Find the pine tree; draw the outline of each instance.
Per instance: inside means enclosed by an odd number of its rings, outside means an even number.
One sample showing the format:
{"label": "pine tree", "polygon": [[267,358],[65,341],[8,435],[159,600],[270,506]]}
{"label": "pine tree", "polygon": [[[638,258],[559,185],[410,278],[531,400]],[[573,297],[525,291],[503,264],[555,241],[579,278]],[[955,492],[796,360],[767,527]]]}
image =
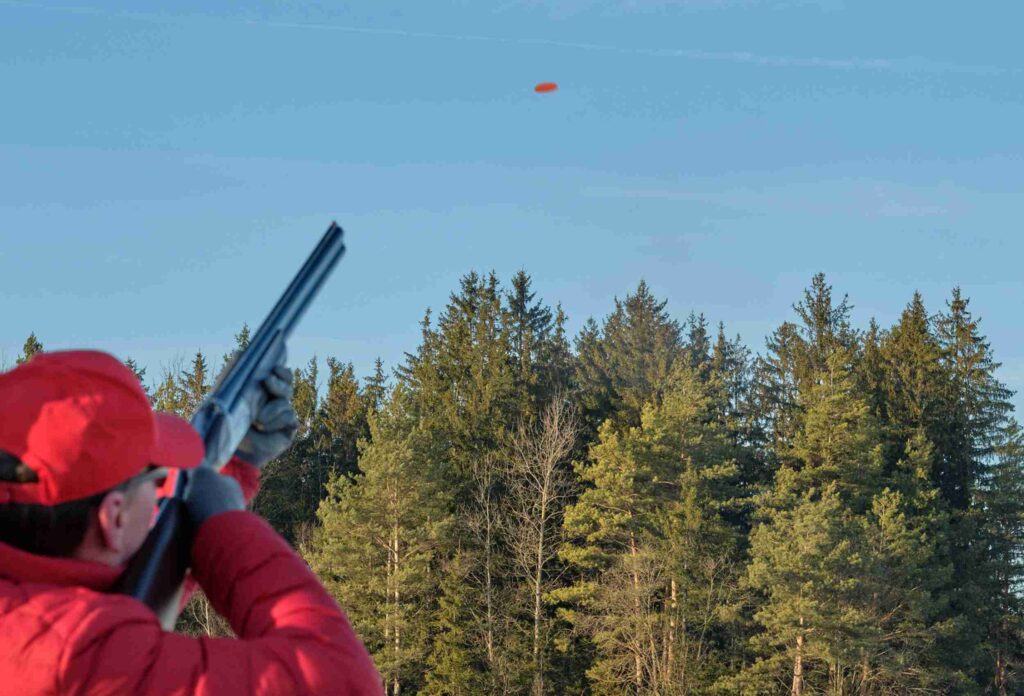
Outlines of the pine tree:
{"label": "pine tree", "polygon": [[299,427],[291,447],[283,454],[266,465],[261,475],[261,487],[253,503],[253,509],[262,516],[283,536],[292,543],[300,542],[307,531],[303,526],[313,520],[320,498],[310,499],[307,471],[318,461],[313,430],[319,406],[318,387],[318,367],[315,355],[304,369],[296,368],[293,373],[293,391],[292,404],[299,421]]}
{"label": "pine tree", "polygon": [[611,417],[619,429],[639,425],[641,410],[646,403],[657,403],[674,363],[683,353],[680,326],[665,312],[666,302],[656,300],[645,282],[641,281],[635,293],[628,295],[624,301],[615,300],[615,309],[605,320],[599,331],[594,322],[588,322],[577,340],[578,366],[576,380],[581,391],[585,415],[593,427]]}
{"label": "pine tree", "polygon": [[736,530],[725,520],[725,513],[735,507],[738,480],[733,448],[713,418],[707,386],[685,361],[678,362],[660,405],[645,407],[641,425],[619,433],[609,421],[601,429],[599,442],[591,448],[591,464],[578,466],[579,475],[589,486],[567,510],[563,521],[566,541],[560,554],[580,577],[573,586],[549,594],[564,604],[560,614],[591,638],[598,654],[587,675],[596,693],[620,693],[626,689],[647,693],[675,692],[712,678],[721,662],[708,632],[697,627],[720,626],[720,614],[732,600],[739,568]]}
{"label": "pine tree", "polygon": [[702,380],[707,380],[710,375],[712,347],[708,333],[708,324],[703,314],[697,315],[691,311],[686,323],[686,337],[683,351],[690,366]]}
{"label": "pine tree", "polygon": [[[856,518],[844,504],[834,482],[822,489],[800,494],[771,515],[770,521],[755,527],[751,535],[751,559],[747,576],[747,584],[762,596],[754,617],[765,630],[754,638],[762,657],[741,676],[746,691],[780,693],[786,687],[793,696],[825,691],[830,663],[856,664],[858,655],[844,634],[865,630],[866,618],[859,615],[844,615],[849,602],[844,592],[852,581],[864,573],[859,560],[866,544],[860,533]],[[779,472],[780,484],[790,484],[792,470],[784,469]]]}
{"label": "pine tree", "polygon": [[425,684],[421,693],[425,696],[473,696],[484,692],[483,670],[480,664],[480,646],[468,629],[473,623],[471,599],[468,595],[468,577],[470,570],[470,563],[463,552],[457,552],[445,565],[439,590],[440,594],[438,610],[435,615],[432,628],[433,637],[431,651],[428,658]]}
{"label": "pine tree", "polygon": [[145,377],[146,369],[141,367],[130,357],[125,360],[125,365],[131,370],[133,374],[138,380],[150,401],[152,402],[152,397],[145,383]]}
{"label": "pine tree", "polygon": [[429,311],[423,322],[423,340],[416,353],[408,355],[406,363],[397,372],[408,385],[414,408],[437,449],[436,457],[452,466],[452,481],[461,481],[457,486],[466,484],[475,462],[496,450],[518,420],[520,400],[516,396],[514,374],[509,362],[510,348],[509,336],[504,326],[499,283],[493,273],[484,279],[474,272],[462,278],[460,292],[452,295],[435,328],[431,325]]}
{"label": "pine tree", "polygon": [[244,323],[240,331],[234,336],[236,344],[235,347],[231,352],[224,355],[221,371],[223,372],[238,354],[249,346],[250,340],[250,330],[247,323]]}
{"label": "pine tree", "polygon": [[417,441],[421,436],[402,385],[398,386],[382,411],[370,419],[371,440],[362,444],[359,465],[361,473],[350,479],[341,475],[331,479],[317,515],[320,522],[302,553],[346,610],[356,629],[368,647],[384,679],[388,695],[421,688],[429,649],[430,613],[426,611],[438,582],[431,569],[449,527],[446,494],[430,471],[430,464],[419,451]]}
{"label": "pine tree", "polygon": [[[869,506],[877,486],[881,465],[880,439],[865,400],[858,391],[853,350],[842,340],[828,340],[828,329],[806,325],[793,358],[795,386],[793,392],[796,430],[787,436],[787,456],[776,475],[773,489],[761,499],[758,515],[764,521],[751,533],[751,561],[746,582],[762,599],[754,618],[765,630],[755,640],[763,656],[744,676],[754,682],[765,677],[782,678],[788,661],[792,695],[804,693],[810,666],[832,667],[831,679],[843,679],[834,669],[856,653],[848,642],[833,633],[845,621],[853,631],[861,630],[866,619],[855,613],[841,619],[844,610],[855,605],[850,598],[837,593],[857,582],[865,541],[857,520]],[[828,311],[828,303],[808,298],[801,316],[834,321],[833,336],[841,336],[845,326],[844,315]]]}
{"label": "pine tree", "polygon": [[313,428],[319,404],[319,371],[317,358],[314,354],[304,369],[297,368],[293,369],[293,397],[292,401],[299,423],[299,427],[296,434],[296,441],[301,440],[308,436]]}
{"label": "pine tree", "polygon": [[368,411],[373,414],[378,413],[386,397],[388,389],[388,380],[383,367],[383,363],[380,357],[376,357],[374,365],[374,372],[370,377],[366,378],[363,393],[364,398]]}
{"label": "pine tree", "polygon": [[989,344],[979,331],[979,320],[975,320],[968,308],[969,300],[961,295],[959,288],[955,288],[946,313],[939,316],[936,322],[936,332],[941,353],[941,363],[948,377],[946,392],[943,396],[942,435],[937,444],[945,451],[940,487],[954,508],[964,509],[969,505],[987,459],[992,456],[1012,408],[1009,400],[1013,393],[994,377],[1001,364],[994,361]]}
{"label": "pine tree", "polygon": [[191,370],[182,372],[178,381],[182,401],[181,408],[190,417],[197,411],[211,388],[206,360],[201,351],[197,351],[192,363]]}
{"label": "pine tree", "polygon": [[187,418],[192,415],[186,411],[186,405],[180,382],[179,376],[182,371],[180,361],[176,360],[171,366],[165,366],[163,370],[163,376],[152,395],[153,408],[158,411],[172,413]]}
{"label": "pine tree", "polygon": [[[911,302],[902,314],[899,322],[886,336],[881,345],[881,356],[885,368],[884,402],[888,420],[889,443],[885,450],[893,458],[901,456],[912,437],[922,431],[932,445],[938,445],[942,390],[941,349],[931,330],[931,324],[920,295],[916,292]],[[947,500],[951,500],[951,492],[940,464],[941,452],[933,451],[932,478]],[[887,468],[891,469],[895,462],[890,458]]]}
{"label": "pine tree", "polygon": [[29,336],[26,340],[22,350],[22,354],[15,360],[18,365],[25,363],[36,354],[44,350],[43,344],[41,343],[33,332]]}
{"label": "pine tree", "polygon": [[312,451],[306,459],[302,475],[303,484],[302,508],[308,510],[310,519],[323,492],[323,487],[332,475],[352,476],[357,470],[357,442],[369,436],[366,407],[351,363],[343,363],[332,357],[328,357],[327,363],[329,374],[326,394],[319,404],[310,435],[312,439]]}
{"label": "pine tree", "polygon": [[980,503],[984,510],[986,546],[989,550],[986,574],[990,582],[993,600],[992,615],[988,636],[989,651],[992,657],[992,691],[1000,696],[1021,692],[1024,682],[1019,675],[1019,666],[1024,663],[1024,604],[1021,599],[1024,588],[1024,431],[1013,421],[1005,430],[1002,442],[995,448],[993,464],[986,470],[980,492]]}
{"label": "pine tree", "polygon": [[800,401],[799,364],[802,344],[796,325],[785,321],[766,341],[766,353],[755,360],[753,370],[752,419],[756,430],[762,433],[761,453],[770,472],[775,470],[781,462],[791,462],[793,442],[801,425]]}

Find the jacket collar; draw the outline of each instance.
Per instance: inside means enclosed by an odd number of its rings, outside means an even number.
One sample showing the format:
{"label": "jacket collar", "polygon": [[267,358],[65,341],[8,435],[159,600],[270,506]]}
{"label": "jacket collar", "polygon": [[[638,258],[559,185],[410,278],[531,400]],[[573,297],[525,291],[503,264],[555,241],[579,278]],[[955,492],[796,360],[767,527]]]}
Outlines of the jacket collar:
{"label": "jacket collar", "polygon": [[29,553],[0,542],[0,577],[14,582],[63,586],[77,586],[101,592],[105,592],[110,590],[124,570],[123,566],[110,566],[95,562],[68,558],[47,557]]}

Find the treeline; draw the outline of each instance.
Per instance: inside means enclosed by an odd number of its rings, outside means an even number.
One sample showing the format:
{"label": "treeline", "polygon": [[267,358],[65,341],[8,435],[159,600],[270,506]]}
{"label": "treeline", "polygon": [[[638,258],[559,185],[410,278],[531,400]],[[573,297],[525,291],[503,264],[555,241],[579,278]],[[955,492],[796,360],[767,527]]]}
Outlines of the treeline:
{"label": "treeline", "polygon": [[[295,404],[303,425],[293,449],[269,467],[256,506],[302,553],[342,604],[374,655],[389,694],[1022,694],[1021,547],[1024,531],[1024,441],[989,345],[959,289],[932,315],[915,294],[893,327],[854,328],[847,299],[837,300],[823,275],[817,275],[759,356],[698,314],[678,323],[643,282],[600,322],[590,320],[570,343],[562,310],[535,298],[528,275],[519,272],[505,289],[494,275],[468,274],[437,318],[426,313],[420,343],[388,378],[381,367],[360,384],[350,365],[330,358],[323,379],[315,361],[296,371]],[[168,371],[152,394],[157,407],[188,413],[209,387],[205,358],[199,353],[190,367]],[[200,599],[186,620],[193,630],[224,630],[204,623]]]}

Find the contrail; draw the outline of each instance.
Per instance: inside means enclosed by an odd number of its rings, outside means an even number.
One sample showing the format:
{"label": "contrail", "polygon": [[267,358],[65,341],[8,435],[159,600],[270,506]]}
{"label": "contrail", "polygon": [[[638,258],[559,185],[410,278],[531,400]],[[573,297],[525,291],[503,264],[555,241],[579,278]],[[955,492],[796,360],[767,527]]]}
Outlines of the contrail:
{"label": "contrail", "polygon": [[881,59],[828,59],[815,57],[805,58],[760,55],[747,52],[717,52],[687,49],[648,48],[533,38],[504,37],[489,35],[453,34],[394,29],[385,29],[342,25],[284,22],[268,20],[246,20],[247,24],[282,28],[315,30],[415,38],[514,44],[609,52],[657,57],[673,57],[697,60],[739,62],[779,67],[815,67],[853,69],[861,68],[878,69],[890,69],[894,67],[892,61]]}
{"label": "contrail", "polygon": [[233,24],[297,30],[328,31],[356,34],[435,40],[505,44],[612,53],[659,58],[672,58],[697,61],[724,62],[783,68],[815,68],[839,70],[864,70],[910,72],[940,72],[987,74],[1016,73],[1020,70],[985,66],[968,66],[938,62],[926,59],[840,58],[785,56],[760,54],[744,51],[712,51],[683,48],[653,48],[523,37],[506,37],[491,35],[459,34],[332,24],[243,19],[227,19],[196,16],[179,17],[131,11],[115,11],[85,6],[50,5],[29,0],[0,0],[0,5],[83,14],[95,14],[169,23],[199,19],[226,22]]}

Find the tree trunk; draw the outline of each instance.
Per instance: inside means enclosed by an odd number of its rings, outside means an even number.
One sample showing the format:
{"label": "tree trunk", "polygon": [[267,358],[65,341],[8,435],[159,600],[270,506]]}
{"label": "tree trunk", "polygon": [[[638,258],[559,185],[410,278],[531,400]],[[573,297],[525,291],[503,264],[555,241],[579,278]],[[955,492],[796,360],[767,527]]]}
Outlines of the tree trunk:
{"label": "tree trunk", "polygon": [[[791,689],[791,696],[802,696],[803,690],[803,656],[804,636],[802,632],[796,636],[796,651],[794,660],[792,686]],[[803,620],[801,617],[800,622],[801,628],[803,625]]]}
{"label": "tree trunk", "polygon": [[485,587],[486,615],[485,642],[488,665],[491,670],[495,668],[494,639],[494,621],[492,564],[493,560],[492,537],[493,533],[491,512],[488,508],[486,512],[485,529]]}
{"label": "tree trunk", "polygon": [[396,666],[394,671],[393,692],[393,696],[399,696],[401,688],[399,677],[398,665],[400,664],[400,653],[401,649],[400,634],[400,627],[397,620],[399,613],[400,591],[398,579],[398,573],[400,560],[399,553],[399,531],[397,523],[393,526],[393,546],[395,575],[394,592],[394,601],[396,621],[393,634],[394,638],[394,657]]}
{"label": "tree trunk", "polygon": [[1001,649],[997,649],[996,654],[996,659],[994,681],[994,685],[998,696],[1007,696],[1007,662],[1005,652]]}
{"label": "tree trunk", "polygon": [[[630,554],[634,562],[633,568],[631,573],[634,592],[634,607],[638,618],[641,614],[641,609],[639,591],[639,578],[636,566],[637,550],[636,540],[632,532],[630,532]],[[642,691],[643,676],[641,656],[638,653],[634,655],[634,673],[636,690],[638,694]]]}
{"label": "tree trunk", "polygon": [[860,669],[861,673],[861,679],[859,689],[860,696],[869,696],[871,677],[871,669],[869,659],[867,653],[862,656]]}
{"label": "tree trunk", "polygon": [[541,696],[544,691],[543,658],[540,635],[541,621],[541,591],[543,560],[542,554],[543,544],[543,539],[538,548],[538,560],[534,582],[533,625],[533,650],[534,672],[534,692],[537,696]]}
{"label": "tree trunk", "polygon": [[[387,565],[386,569],[385,582],[384,631],[384,646],[391,646],[391,626],[393,619],[391,603],[393,578],[393,555],[390,540],[387,545]],[[382,668],[385,690],[386,693],[389,687],[388,682],[389,675]]]}
{"label": "tree trunk", "polygon": [[667,637],[666,658],[666,683],[669,692],[672,692],[672,686],[674,682],[674,651],[676,635],[676,616],[678,608],[677,580],[673,576],[670,581],[670,604],[669,629]]}

